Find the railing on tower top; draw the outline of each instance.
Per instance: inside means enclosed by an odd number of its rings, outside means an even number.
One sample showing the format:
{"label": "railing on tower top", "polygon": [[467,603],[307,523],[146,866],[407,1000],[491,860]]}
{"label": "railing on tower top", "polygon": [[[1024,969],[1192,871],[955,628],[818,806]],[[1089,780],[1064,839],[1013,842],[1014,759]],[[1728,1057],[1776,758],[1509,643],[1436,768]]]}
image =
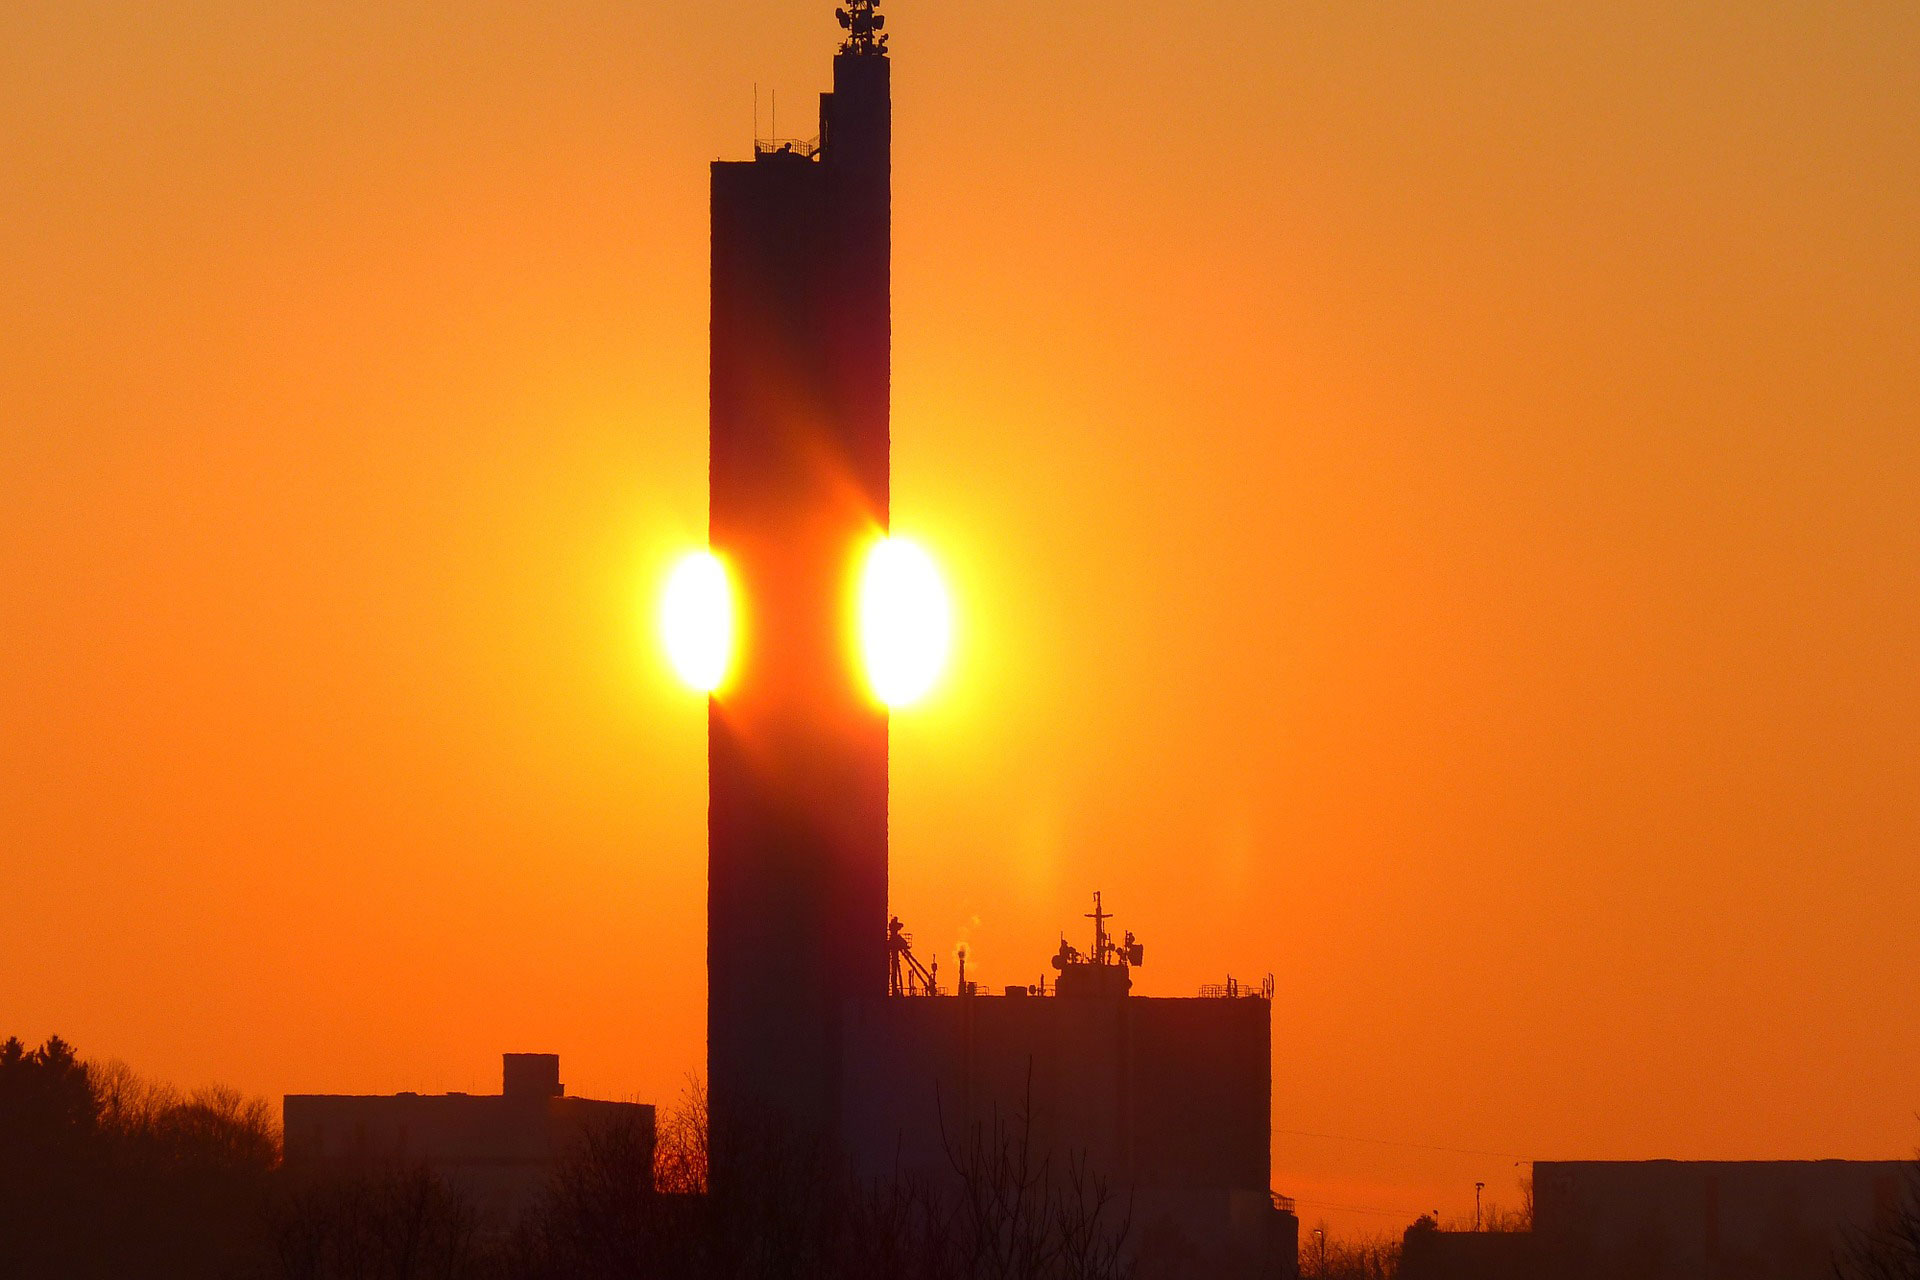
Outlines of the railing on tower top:
{"label": "railing on tower top", "polygon": [[1224,984],[1203,984],[1199,990],[1199,997],[1215,999],[1256,998],[1272,1001],[1275,993],[1275,978],[1269,973],[1259,984],[1244,983],[1230,975]]}
{"label": "railing on tower top", "polygon": [[817,155],[820,149],[819,137],[806,139],[784,138],[761,138],[755,140],[755,149],[757,154],[766,155],[791,155],[801,158],[811,159]]}

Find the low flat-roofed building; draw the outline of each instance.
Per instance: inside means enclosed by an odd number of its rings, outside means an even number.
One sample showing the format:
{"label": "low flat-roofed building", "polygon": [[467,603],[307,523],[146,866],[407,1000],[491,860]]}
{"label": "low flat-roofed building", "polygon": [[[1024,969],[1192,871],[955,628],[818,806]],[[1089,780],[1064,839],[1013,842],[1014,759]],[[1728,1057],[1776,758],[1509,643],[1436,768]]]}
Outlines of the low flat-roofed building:
{"label": "low flat-roofed building", "polygon": [[1405,1280],[1811,1280],[1832,1280],[1838,1250],[1901,1213],[1913,1191],[1912,1166],[1899,1161],[1538,1161],[1533,1164],[1533,1227],[1529,1233],[1440,1231],[1426,1218],[1406,1232],[1401,1268]]}
{"label": "low flat-roofed building", "polygon": [[1431,1217],[1424,1217],[1404,1233],[1398,1280],[1543,1280],[1552,1273],[1543,1269],[1538,1252],[1539,1241],[1531,1231],[1489,1230],[1451,1230],[1439,1228]]}
{"label": "low flat-roofed building", "polygon": [[471,1201],[485,1229],[502,1230],[538,1201],[559,1159],[593,1127],[636,1125],[651,1148],[656,1125],[651,1105],[566,1097],[560,1080],[557,1054],[505,1054],[501,1094],[286,1095],[283,1105],[285,1166],[292,1172],[318,1176],[392,1168],[424,1167],[439,1175],[448,1186]]}
{"label": "low flat-roofed building", "polygon": [[1198,998],[1143,997],[1132,992],[1145,949],[1131,932],[1110,932],[1101,894],[1094,894],[1092,947],[1083,952],[1062,938],[1051,962],[1058,979],[988,995],[966,977],[964,955],[955,995],[939,985],[937,964],[922,965],[897,917],[889,922],[889,995],[847,1001],[842,1016],[840,1139],[855,1172],[866,1178],[909,1178],[934,1187],[963,1185],[1000,1157],[1083,1188],[1095,1178],[1110,1194],[1102,1229],[1124,1220],[1128,1252],[1140,1276],[1278,1277],[1296,1274],[1298,1224],[1292,1203],[1274,1195],[1270,1186],[1272,982],[1208,986]]}
{"label": "low flat-roofed building", "polygon": [[1220,1277],[1289,1274],[1298,1224],[1270,1193],[1270,1000],[1261,998],[1151,998],[1122,994],[895,997],[855,1002],[848,1009],[843,1111],[847,1151],[862,1174],[883,1177],[898,1173],[939,1182],[956,1176],[954,1161],[977,1136],[1029,1141],[1035,1160],[1046,1159],[1057,1176],[1077,1159],[1112,1186],[1115,1214],[1126,1213],[1145,1275],[1168,1272],[1160,1263],[1179,1259],[1178,1272]]}
{"label": "low flat-roofed building", "polygon": [[1739,1277],[1743,1280],[1829,1280],[1835,1252],[1853,1232],[1870,1229],[1898,1212],[1908,1186],[1906,1165],[1897,1161],[1648,1161],[1544,1161],[1534,1163],[1534,1232],[1550,1275],[1572,1279],[1631,1275],[1649,1280],[1677,1277]]}

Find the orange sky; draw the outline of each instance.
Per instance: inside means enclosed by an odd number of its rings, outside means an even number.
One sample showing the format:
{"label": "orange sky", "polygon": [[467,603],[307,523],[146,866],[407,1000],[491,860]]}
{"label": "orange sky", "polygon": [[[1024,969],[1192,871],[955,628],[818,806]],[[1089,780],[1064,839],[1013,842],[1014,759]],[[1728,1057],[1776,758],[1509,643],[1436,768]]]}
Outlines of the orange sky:
{"label": "orange sky", "polygon": [[[1094,887],[1148,945],[1147,993],[1275,972],[1275,1184],[1341,1228],[1396,1228],[1421,1209],[1468,1210],[1476,1178],[1510,1201],[1517,1157],[1889,1156],[1920,1140],[1920,358],[1920,11],[1905,3],[1290,4],[895,2],[895,520],[948,566],[962,619],[954,673],[934,702],[894,721],[894,899],[925,948],[969,941],[980,977],[1030,980]],[[799,132],[834,42],[829,3],[120,4],[25,0],[0,11],[0,1032],[66,1037],[182,1083],[221,1079],[256,1092],[492,1088],[502,1049],[558,1050],[573,1092],[665,1099],[700,1061],[704,995],[704,707],[671,683],[650,629],[662,572],[705,529],[706,161],[747,152],[755,81]]]}

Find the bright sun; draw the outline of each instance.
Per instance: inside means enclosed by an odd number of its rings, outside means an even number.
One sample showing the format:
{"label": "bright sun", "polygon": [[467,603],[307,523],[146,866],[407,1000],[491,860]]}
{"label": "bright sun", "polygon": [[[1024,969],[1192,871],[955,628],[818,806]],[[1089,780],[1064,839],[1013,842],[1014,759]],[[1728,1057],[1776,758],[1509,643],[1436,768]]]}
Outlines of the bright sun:
{"label": "bright sun", "polygon": [[670,575],[662,597],[661,620],[663,639],[670,662],[681,679],[694,690],[711,693],[724,681],[731,660],[733,643],[733,602],[727,567],[711,551],[694,551],[680,558]]}
{"label": "bright sun", "polygon": [[934,560],[925,550],[910,541],[891,537],[878,541],[869,552],[861,578],[859,598],[860,639],[868,680],[875,695],[889,707],[902,707],[921,699],[932,687],[944,668],[950,648],[951,612],[947,594]]}
{"label": "bright sun", "polygon": [[[951,641],[951,610],[946,590],[933,558],[917,544],[898,538],[882,538],[869,549],[860,575],[858,598],[859,645],[869,687],[877,699],[891,708],[906,707],[929,693],[946,665]],[[691,689],[712,695],[725,683],[733,664],[736,635],[734,588],[726,564],[709,550],[689,552],[678,560],[668,577],[661,601],[660,621],[665,650],[676,675]]]}

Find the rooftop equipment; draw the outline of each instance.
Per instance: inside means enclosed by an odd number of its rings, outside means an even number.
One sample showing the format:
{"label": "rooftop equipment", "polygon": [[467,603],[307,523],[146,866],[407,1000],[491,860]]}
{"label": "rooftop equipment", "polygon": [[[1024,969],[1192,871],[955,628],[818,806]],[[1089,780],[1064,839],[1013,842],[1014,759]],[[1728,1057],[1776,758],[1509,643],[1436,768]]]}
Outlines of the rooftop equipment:
{"label": "rooftop equipment", "polygon": [[1124,933],[1122,941],[1116,943],[1106,929],[1106,921],[1114,917],[1104,911],[1101,892],[1094,892],[1094,910],[1085,917],[1094,920],[1094,943],[1091,952],[1083,954],[1062,937],[1059,950],[1050,961],[1059,974],[1055,989],[1058,996],[1125,996],[1132,986],[1131,969],[1143,964],[1143,946],[1130,931]]}

